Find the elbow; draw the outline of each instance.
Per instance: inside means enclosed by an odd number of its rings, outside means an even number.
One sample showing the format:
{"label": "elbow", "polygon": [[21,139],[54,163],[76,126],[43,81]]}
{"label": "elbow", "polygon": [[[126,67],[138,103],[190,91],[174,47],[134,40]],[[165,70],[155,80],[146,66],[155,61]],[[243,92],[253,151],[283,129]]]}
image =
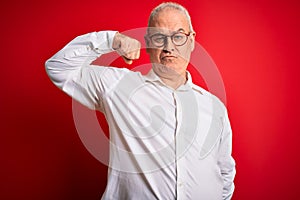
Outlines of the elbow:
{"label": "elbow", "polygon": [[63,84],[63,77],[62,79],[61,74],[58,69],[57,66],[58,65],[57,62],[53,61],[53,59],[51,58],[49,59],[45,62],[45,69],[46,73],[52,82],[53,83],[57,86],[57,87],[62,88]]}
{"label": "elbow", "polygon": [[52,82],[53,82],[53,75],[52,70],[53,72],[53,66],[52,68],[53,62],[52,64],[51,58],[49,59],[45,62],[45,69],[46,73]]}
{"label": "elbow", "polygon": [[50,76],[49,72],[50,70],[50,64],[51,66],[50,62],[51,64],[51,59],[48,59],[45,63],[45,70],[48,76]]}

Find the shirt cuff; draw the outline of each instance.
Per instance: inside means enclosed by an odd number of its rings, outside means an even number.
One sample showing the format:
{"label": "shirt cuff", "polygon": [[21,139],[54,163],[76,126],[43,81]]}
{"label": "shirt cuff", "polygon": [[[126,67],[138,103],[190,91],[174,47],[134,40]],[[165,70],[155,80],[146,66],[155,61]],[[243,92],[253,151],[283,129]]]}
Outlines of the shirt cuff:
{"label": "shirt cuff", "polygon": [[96,32],[96,36],[95,41],[92,41],[94,50],[95,50],[97,53],[102,54],[108,53],[114,51],[113,47],[112,49],[113,40],[115,35],[118,31],[98,31],[100,32]]}

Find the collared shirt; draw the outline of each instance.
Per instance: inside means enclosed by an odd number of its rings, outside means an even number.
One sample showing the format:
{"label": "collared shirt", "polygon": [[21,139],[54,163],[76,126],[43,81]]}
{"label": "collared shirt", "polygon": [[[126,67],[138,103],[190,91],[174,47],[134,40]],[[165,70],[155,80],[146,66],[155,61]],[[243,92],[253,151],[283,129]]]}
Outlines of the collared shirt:
{"label": "collared shirt", "polygon": [[104,113],[109,124],[110,140],[110,155],[107,188],[101,199],[154,199],[173,200],[194,199],[213,200],[230,199],[234,189],[235,163],[231,155],[232,137],[230,125],[225,106],[216,97],[192,82],[191,75],[187,73],[188,80],[176,90],[167,86],[152,70],[146,75],[123,68],[96,66],[91,64],[97,57],[112,51],[112,43],[115,31],[102,31],[87,34],[76,38],[46,62],[46,69],[53,82],[65,92],[89,108],[98,110]]}

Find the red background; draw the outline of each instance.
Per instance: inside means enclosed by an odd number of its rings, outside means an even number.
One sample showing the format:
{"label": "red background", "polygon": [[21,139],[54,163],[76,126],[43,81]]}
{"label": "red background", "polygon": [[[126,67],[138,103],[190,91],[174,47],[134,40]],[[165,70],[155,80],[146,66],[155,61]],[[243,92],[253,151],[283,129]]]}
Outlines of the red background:
{"label": "red background", "polygon": [[[0,100],[1,116],[1,164],[0,199],[59,199],[100,199],[106,184],[106,167],[95,159],[83,146],[76,131],[72,116],[72,100],[52,84],[46,74],[44,67],[44,62],[74,37],[88,32],[102,30],[117,30],[122,31],[146,26],[148,15],[153,7],[162,1],[157,0],[139,1],[102,1],[97,0],[77,1],[56,0],[50,1],[22,1],[13,0],[0,2],[1,29],[0,33],[1,57],[1,96]],[[263,1],[255,0],[250,1],[232,0],[183,0],[177,1],[183,4],[190,12],[197,35],[197,40],[211,55],[221,72],[227,92],[227,103],[233,131],[233,154],[237,163],[236,189],[233,200],[288,199],[297,199],[299,192],[300,167],[299,150],[300,131],[297,125],[300,121],[299,90],[298,76],[300,64],[299,58],[300,36],[299,25],[300,11],[299,2],[291,0],[280,1],[268,0]]]}

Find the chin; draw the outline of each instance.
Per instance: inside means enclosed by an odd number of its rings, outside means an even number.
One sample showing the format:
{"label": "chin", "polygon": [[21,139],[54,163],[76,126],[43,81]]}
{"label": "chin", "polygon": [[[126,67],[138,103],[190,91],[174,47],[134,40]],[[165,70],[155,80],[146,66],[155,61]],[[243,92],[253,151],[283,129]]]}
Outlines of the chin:
{"label": "chin", "polygon": [[161,73],[172,75],[177,75],[175,74],[179,75],[180,73],[180,71],[178,67],[178,65],[167,63],[169,64],[164,64],[163,63],[155,65],[156,69],[157,70]]}

